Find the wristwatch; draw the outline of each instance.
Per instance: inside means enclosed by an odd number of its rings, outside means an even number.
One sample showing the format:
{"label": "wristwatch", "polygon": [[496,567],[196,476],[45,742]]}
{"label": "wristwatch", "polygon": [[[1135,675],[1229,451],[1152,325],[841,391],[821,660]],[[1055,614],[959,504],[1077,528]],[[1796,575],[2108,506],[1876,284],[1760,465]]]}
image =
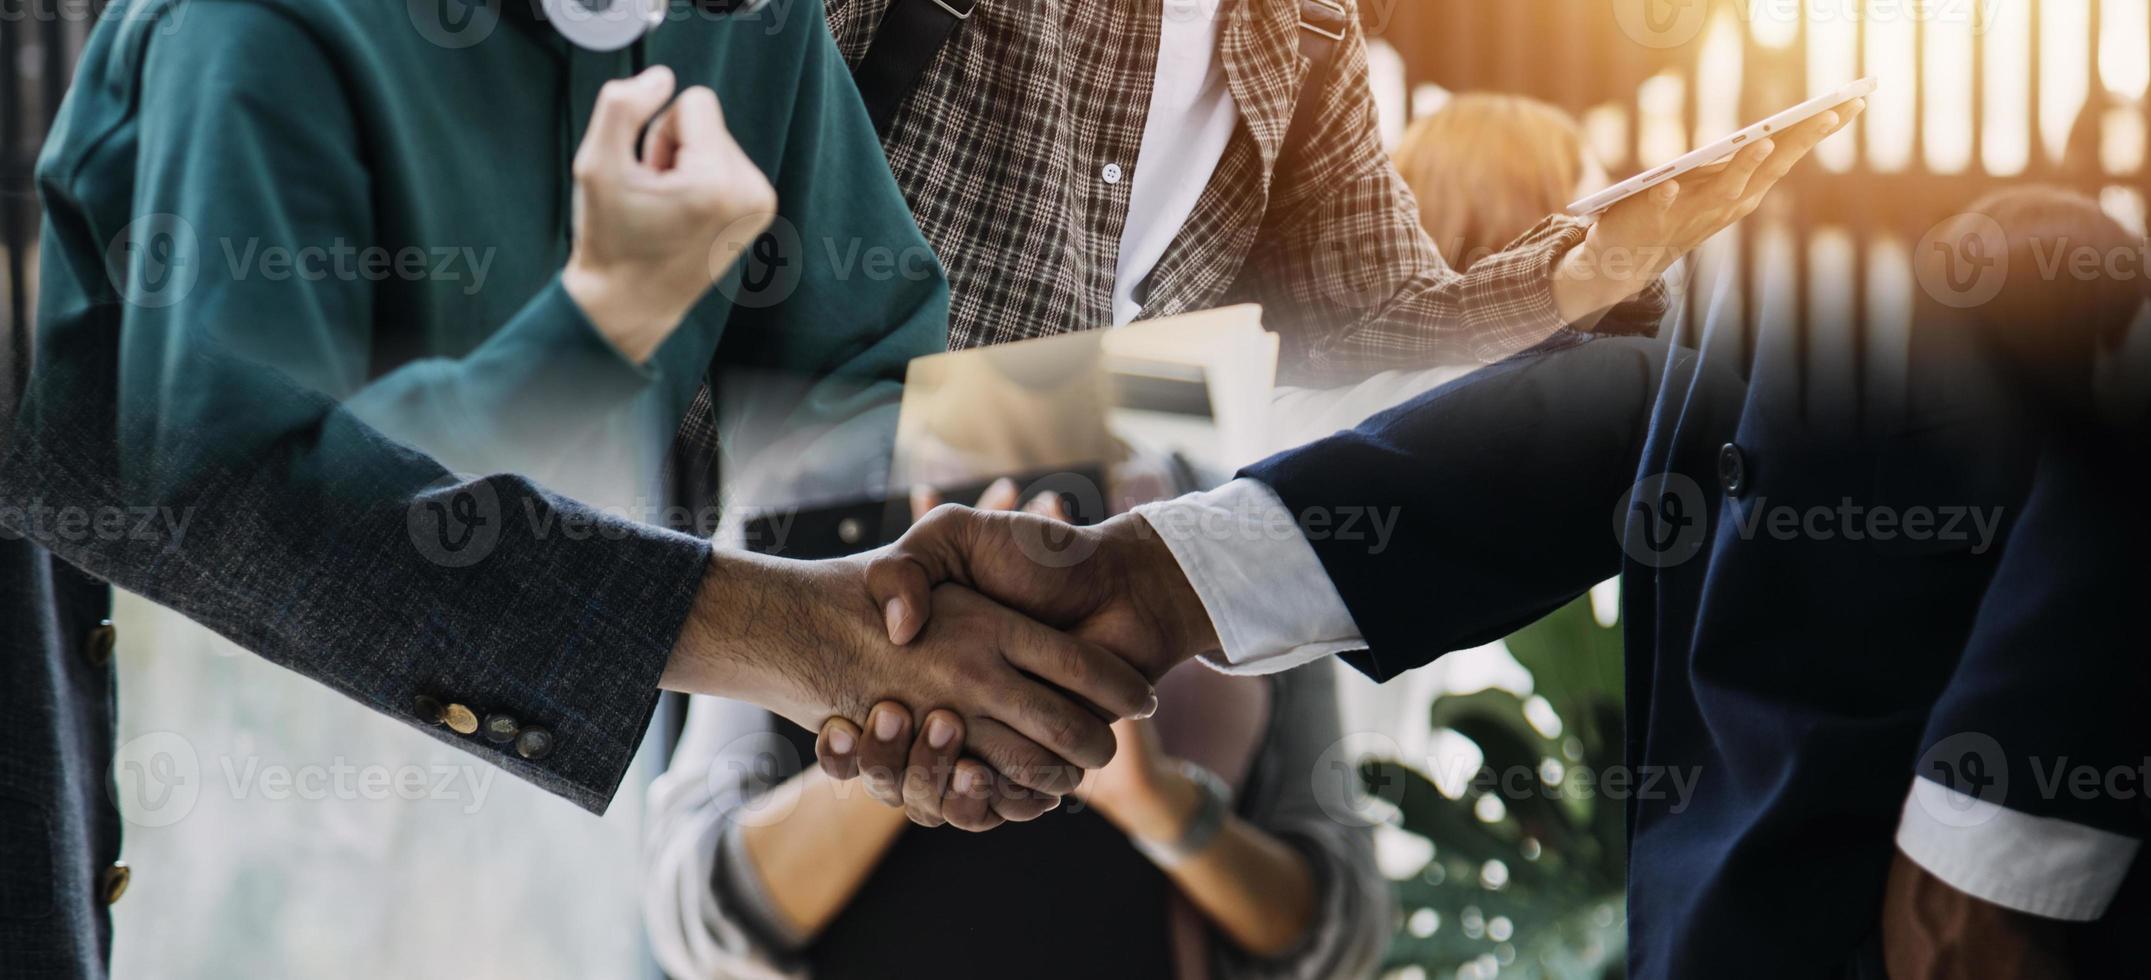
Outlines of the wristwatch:
{"label": "wristwatch", "polygon": [[1167,842],[1132,839],[1136,848],[1159,867],[1169,869],[1197,855],[1210,845],[1222,829],[1227,817],[1232,811],[1232,790],[1219,776],[1198,764],[1183,759],[1175,761],[1180,773],[1198,788],[1201,799],[1178,840]]}

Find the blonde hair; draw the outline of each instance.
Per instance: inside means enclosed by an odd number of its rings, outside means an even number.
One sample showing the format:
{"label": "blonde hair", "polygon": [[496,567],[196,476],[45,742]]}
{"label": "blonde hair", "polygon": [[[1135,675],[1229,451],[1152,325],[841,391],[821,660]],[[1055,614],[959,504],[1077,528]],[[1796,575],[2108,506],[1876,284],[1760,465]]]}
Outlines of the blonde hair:
{"label": "blonde hair", "polygon": [[1585,140],[1574,118],[1556,107],[1529,98],[1492,94],[1457,95],[1439,111],[1414,123],[1394,154],[1395,164],[1418,199],[1421,223],[1452,266],[1461,270],[1506,247],[1545,218],[1571,203],[1585,173]]}

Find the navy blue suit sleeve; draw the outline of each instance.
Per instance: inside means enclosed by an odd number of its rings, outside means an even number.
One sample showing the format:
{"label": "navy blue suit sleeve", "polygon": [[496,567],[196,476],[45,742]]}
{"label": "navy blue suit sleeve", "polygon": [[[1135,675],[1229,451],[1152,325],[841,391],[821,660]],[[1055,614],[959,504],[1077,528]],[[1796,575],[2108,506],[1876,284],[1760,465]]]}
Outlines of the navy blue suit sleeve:
{"label": "navy blue suit sleeve", "polygon": [[1395,521],[1392,533],[1379,537],[1309,532],[1309,541],[1370,646],[1365,652],[1342,655],[1348,663],[1379,681],[1452,651],[1491,642],[1535,620],[1621,571],[1622,555],[1616,521],[1617,505],[1633,484],[1656,398],[1689,396],[1737,407],[1740,382],[1729,374],[1710,372],[1698,378],[1695,353],[1654,340],[1601,339],[1568,349],[1526,354],[1468,375],[1334,436],[1261,462],[1243,473],[1271,487],[1295,517],[1333,524],[1332,515],[1370,512]]}
{"label": "navy blue suit sleeve", "polygon": [[[2000,561],[1979,608],[1965,651],[1928,721],[1919,776],[2017,811],[2141,838],[2151,817],[2141,780],[2147,749],[2145,704],[2151,701],[2151,665],[2147,665],[2140,619],[2147,594],[2142,556],[2151,544],[2151,519],[2140,498],[2144,477],[2141,453],[2113,440],[2076,439],[2047,447],[2036,466],[2029,492],[2007,533]],[[1976,771],[1956,748],[1981,754]]]}

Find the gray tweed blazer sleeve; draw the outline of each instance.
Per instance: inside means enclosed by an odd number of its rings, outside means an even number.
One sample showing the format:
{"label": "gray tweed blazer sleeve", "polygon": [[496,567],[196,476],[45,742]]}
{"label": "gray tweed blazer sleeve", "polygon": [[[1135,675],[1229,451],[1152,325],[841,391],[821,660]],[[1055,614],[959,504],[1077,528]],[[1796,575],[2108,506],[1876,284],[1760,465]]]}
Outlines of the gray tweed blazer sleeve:
{"label": "gray tweed blazer sleeve", "polygon": [[[429,458],[380,434],[332,400],[243,358],[203,348],[184,367],[205,387],[241,392],[249,416],[243,423],[162,428],[159,439],[111,438],[144,410],[116,390],[117,330],[47,331],[32,389],[0,456],[0,514],[16,515],[17,532],[87,572],[178,611],[256,653],[598,813],[611,801],[648,724],[662,670],[709,560],[707,541],[612,516],[508,474],[460,482]],[[484,728],[457,732],[438,713],[455,704],[482,722],[498,715],[545,738],[492,741]],[[535,301],[529,315],[567,315],[557,291]],[[148,515],[153,534],[126,533],[132,515]],[[104,534],[93,521],[114,514],[126,527]]]}

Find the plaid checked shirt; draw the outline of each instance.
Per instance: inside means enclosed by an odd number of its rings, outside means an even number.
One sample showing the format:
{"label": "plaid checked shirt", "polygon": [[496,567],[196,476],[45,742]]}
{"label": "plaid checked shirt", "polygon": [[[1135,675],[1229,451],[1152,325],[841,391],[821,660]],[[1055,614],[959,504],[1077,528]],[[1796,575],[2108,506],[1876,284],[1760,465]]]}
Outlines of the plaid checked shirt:
{"label": "plaid checked shirt", "polygon": [[[1417,202],[1381,146],[1364,33],[1356,8],[1324,84],[1307,88],[1297,0],[1216,0],[1222,24],[1219,53],[1242,121],[1188,220],[1134,296],[1148,319],[1245,301],[1263,304],[1265,325],[1282,336],[1280,380],[1310,386],[1344,384],[1385,370],[1495,362],[1543,342],[1564,327],[1550,288],[1554,264],[1586,237],[1583,221],[1552,215],[1510,247],[1461,273],[1449,266],[1419,224]],[[1162,12],[1161,0],[980,0],[972,16],[944,46],[897,115],[883,147],[899,186],[951,281],[950,347],[960,349],[1110,325],[1118,252],[1133,182],[1152,178],[1138,158],[1154,82]],[[668,476],[681,500],[711,500],[716,434],[706,385],[677,433]],[[846,61],[855,67],[868,50],[890,0],[827,0],[828,24]],[[1595,333],[1654,334],[1669,305],[1664,284],[1656,282],[1594,326]],[[1288,134],[1301,96],[1322,100],[1309,132]],[[1107,163],[1120,165],[1126,179],[1109,183],[1101,175]]]}
{"label": "plaid checked shirt", "polygon": [[[1146,319],[1248,300],[1264,305],[1266,326],[1282,335],[1284,379],[1300,383],[1340,382],[1395,368],[1491,362],[1537,345],[1563,326],[1550,287],[1553,266],[1586,235],[1577,219],[1551,217],[1512,246],[1460,273],[1449,266],[1419,226],[1416,202],[1381,146],[1364,34],[1355,9],[1332,73],[1304,96],[1322,101],[1309,132],[1286,135],[1310,65],[1300,52],[1298,0],[1220,0],[1220,57],[1243,121],[1179,235],[1135,295]],[[1150,101],[1161,28],[1160,0],[982,0],[898,111],[883,149],[916,218],[947,270],[954,291],[949,346],[962,348],[1109,325],[1118,250],[1133,182],[1190,176],[1146,174],[1138,156]],[[828,0],[828,22],[846,60],[855,65],[868,48],[890,0]],[[1607,317],[1598,332],[1654,332],[1668,305],[1662,284],[1655,285]],[[1111,184],[1100,177],[1106,164],[1120,164],[1128,178]]]}

